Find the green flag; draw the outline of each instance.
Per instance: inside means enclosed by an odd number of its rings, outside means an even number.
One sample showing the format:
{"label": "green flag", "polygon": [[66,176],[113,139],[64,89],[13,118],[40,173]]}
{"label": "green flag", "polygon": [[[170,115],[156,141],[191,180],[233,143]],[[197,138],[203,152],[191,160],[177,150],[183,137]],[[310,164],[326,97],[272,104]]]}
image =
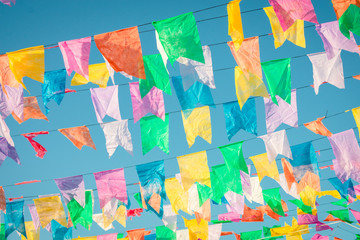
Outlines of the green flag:
{"label": "green flag", "polygon": [[347,209],[343,209],[339,210],[327,211],[327,212],[335,217],[336,217],[343,221],[350,223],[350,224],[354,222],[352,221],[350,221],[349,214],[349,210]]}
{"label": "green flag", "polygon": [[360,8],[353,4],[350,4],[350,5],[340,18],[339,21],[339,28],[342,34],[345,36],[349,39],[350,39],[350,31],[359,36],[360,36]]}
{"label": "green flag", "polygon": [[119,239],[123,238],[124,234],[122,233],[118,233],[117,238],[118,239]]}
{"label": "green flag", "polygon": [[348,206],[348,203],[346,199],[343,198],[339,200],[334,202],[331,202],[331,204],[341,206],[345,208],[349,207]]}
{"label": "green flag", "polygon": [[311,206],[306,205],[301,201],[297,199],[293,199],[295,200],[288,200],[295,205],[301,210],[305,213],[310,214],[312,214],[312,210]]}
{"label": "green flag", "polygon": [[0,240],[6,240],[5,235],[5,224],[0,224]]}
{"label": "green flag", "polygon": [[156,229],[156,239],[159,240],[176,240],[176,232],[174,232],[170,229],[165,226],[157,226]]}
{"label": "green flag", "polygon": [[277,106],[278,104],[276,97],[276,94],[285,101],[291,105],[291,73],[290,62],[291,58],[287,58],[285,59],[280,59],[261,63],[262,68],[265,74],[268,85],[272,100]]}
{"label": "green flag", "polygon": [[278,239],[283,238],[282,236],[278,237],[271,237],[271,233],[270,229],[275,228],[281,227],[281,225],[274,225],[274,226],[270,228],[265,226],[263,226],[263,229],[264,239],[269,240],[274,240]]}
{"label": "green flag", "polygon": [[185,14],[159,21],[156,21],[152,23],[159,37],[162,46],[169,59],[170,63],[172,64],[180,57],[191,59],[205,64],[205,61],[201,44],[200,39],[197,28],[196,21],[191,11],[190,13]]}
{"label": "green flag", "polygon": [[154,87],[156,87],[161,90],[170,95],[171,95],[171,88],[169,80],[169,76],[160,54],[153,54],[155,55],[151,55],[143,56],[143,58],[145,70],[146,79],[139,79],[139,85],[140,93],[142,98]]}
{"label": "green flag", "polygon": [[263,190],[263,196],[264,200],[275,213],[282,216],[285,216],[284,210],[283,210],[281,202],[280,188],[271,188],[273,189],[269,189]]}
{"label": "green flag", "polygon": [[228,168],[229,169],[233,169],[240,170],[248,174],[248,169],[243,155],[242,146],[243,142],[242,141],[240,142],[234,143],[222,146],[219,147],[225,161],[225,163]]}
{"label": "green flag", "polygon": [[156,116],[155,115],[141,118],[140,121],[141,134],[142,148],[143,155],[144,155],[156,146],[157,146],[167,154],[169,153],[169,118],[168,114],[165,114],[165,121],[164,121]]}
{"label": "green flag", "polygon": [[137,202],[138,203],[140,208],[143,208],[141,196],[141,195],[139,192],[134,194],[134,198]]}
{"label": "green flag", "polygon": [[212,189],[209,187],[205,185],[203,185],[199,183],[197,183],[197,187],[199,198],[199,206],[201,207],[206,201],[207,200],[212,197]]}
{"label": "green flag", "polygon": [[79,224],[83,226],[85,228],[89,230],[92,224],[93,206],[93,192],[90,190],[85,192],[85,206],[84,208],[73,198],[67,205],[70,215],[70,217],[75,229],[76,229],[76,225]]}
{"label": "green flag", "polygon": [[255,230],[257,231],[253,231],[243,232],[241,234],[241,240],[254,240],[261,239],[262,237],[262,230]]}

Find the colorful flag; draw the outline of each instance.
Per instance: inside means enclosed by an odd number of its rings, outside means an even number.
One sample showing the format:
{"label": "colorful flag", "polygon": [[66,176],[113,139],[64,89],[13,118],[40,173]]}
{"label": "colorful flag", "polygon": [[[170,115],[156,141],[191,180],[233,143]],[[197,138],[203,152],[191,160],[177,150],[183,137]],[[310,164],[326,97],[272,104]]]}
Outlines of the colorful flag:
{"label": "colorful flag", "polygon": [[10,145],[8,141],[4,137],[0,137],[0,167],[4,160],[5,160],[7,156],[8,157],[12,158],[19,166],[21,164],[20,161],[19,157],[14,146]]}
{"label": "colorful flag", "polygon": [[52,236],[53,240],[72,240],[72,229],[71,227],[69,228],[63,226],[56,221],[54,220],[52,220],[51,223],[51,228]]}
{"label": "colorful flag", "polygon": [[167,154],[169,153],[169,116],[167,112],[164,121],[156,116],[144,117],[140,119],[141,139],[142,143],[142,150],[144,156],[147,153],[156,146],[157,146],[163,151]]}
{"label": "colorful flag", "polygon": [[94,107],[97,120],[100,123],[102,123],[105,116],[107,115],[117,120],[121,120],[119,105],[118,96],[118,85],[113,85],[115,86],[109,86],[105,88],[90,88],[92,102]]}
{"label": "colorful flag", "polygon": [[24,118],[24,103],[23,92],[23,88],[22,86],[18,86],[18,88],[8,87],[10,86],[4,86],[4,87],[0,92],[0,110],[1,118],[4,119],[8,117],[12,113],[19,117],[19,118],[23,120]]}
{"label": "colorful flag", "polygon": [[7,94],[5,86],[8,86],[14,88],[19,88],[20,83],[17,81],[13,73],[10,68],[9,64],[9,60],[7,55],[5,53],[4,55],[0,55],[0,81],[3,92]]}
{"label": "colorful flag", "polygon": [[76,175],[78,176],[73,176],[69,177],[54,179],[54,180],[62,195],[64,200],[65,205],[67,206],[69,202],[73,199],[75,199],[83,208],[85,205],[85,189],[84,180],[82,175]]}
{"label": "colorful flag", "polygon": [[77,86],[87,84],[91,82],[98,85],[102,88],[106,88],[108,80],[109,80],[109,72],[106,66],[106,63],[97,63],[99,64],[95,64],[89,65],[89,75],[88,79],[77,73],[74,76],[71,81],[71,86]]}
{"label": "colorful flag", "polygon": [[61,224],[62,226],[66,227],[67,225],[66,217],[63,205],[59,196],[51,196],[49,197],[44,197],[36,199],[34,199],[34,201],[36,208],[40,221],[42,228],[44,228],[54,220]]}
{"label": "colorful flag", "polygon": [[5,222],[5,240],[12,232],[16,231],[20,233],[25,237],[27,237],[26,232],[24,220],[24,210],[23,212],[24,204],[24,200],[20,200],[22,201],[11,202],[7,203],[6,207]]}
{"label": "colorful flag", "polygon": [[34,223],[32,221],[29,221],[25,222],[26,235],[26,239],[24,236],[21,236],[21,240],[40,240],[40,229],[34,227]]}
{"label": "colorful flag", "polygon": [[349,4],[353,4],[359,7],[360,7],[360,1],[358,0],[332,0],[333,7],[337,18],[338,20],[348,8],[351,5]]}
{"label": "colorful flag", "polygon": [[273,188],[269,189],[263,190],[263,194],[264,200],[273,211],[277,214],[283,216],[285,216],[281,201],[280,188]]}
{"label": "colorful flag", "polygon": [[332,134],[323,124],[322,121],[325,117],[321,117],[314,121],[308,123],[304,123],[304,126],[315,133],[321,135],[330,137],[329,136],[333,135]]}
{"label": "colorful flag", "polygon": [[232,169],[240,170],[248,174],[249,173],[243,153],[242,146],[243,142],[242,141],[240,142],[234,143],[223,146],[218,147],[222,154],[224,159],[225,163],[229,170]]}
{"label": "colorful flag", "polygon": [[156,229],[156,239],[161,239],[172,240],[176,240],[176,232],[172,231],[172,230],[165,226],[157,226]]}
{"label": "colorful flag", "polygon": [[197,219],[188,220],[184,218],[183,217],[184,221],[185,227],[187,227],[189,231],[189,239],[192,240],[204,239],[208,239],[208,222],[202,219],[198,223]]}
{"label": "colorful flag", "polygon": [[39,131],[41,132],[37,132],[21,134],[23,136],[28,140],[36,152],[36,156],[42,159],[47,151],[43,146],[34,140],[32,139],[39,135],[45,134],[49,134],[49,132],[47,131]]}
{"label": "colorful flag", "polygon": [[292,159],[292,156],[289,143],[288,140],[285,130],[281,130],[276,132],[265,135],[258,137],[260,138],[264,141],[268,157],[270,164],[276,158],[278,154],[280,154],[288,158]]}
{"label": "colorful flag", "polygon": [[42,113],[38,104],[37,98],[34,96],[30,97],[25,97],[23,98],[24,104],[23,115],[23,119],[21,119],[21,116],[17,116],[17,115],[14,111],[12,114],[15,120],[20,124],[26,121],[31,118],[34,119],[41,119],[46,120],[48,121],[47,117]]}
{"label": "colorful flag", "polygon": [[93,143],[89,130],[87,126],[78,126],[80,127],[66,128],[62,129],[58,129],[59,133],[60,132],[66,137],[80,150],[81,150],[84,145],[88,146],[96,150],[95,144]]}
{"label": "colorful flag", "polygon": [[168,197],[171,204],[172,209],[177,215],[179,210],[181,210],[187,213],[189,213],[188,205],[190,200],[188,192],[185,192],[180,182],[177,178],[167,178],[169,179],[165,179],[165,188],[167,196]]}
{"label": "colorful flag", "polygon": [[255,156],[250,157],[251,161],[252,160],[257,171],[257,174],[259,178],[260,183],[264,177],[267,176],[277,181],[280,181],[278,168],[277,167],[276,161],[271,161],[270,163],[267,153],[263,153]]}
{"label": "colorful flag", "polygon": [[241,0],[233,0],[227,4],[228,22],[228,35],[230,35],[234,44],[236,50],[238,50],[240,47],[244,39],[242,23],[240,10],[240,6],[239,5]]}
{"label": "colorful flag", "polygon": [[61,69],[63,70],[58,70],[47,72],[45,72],[44,77],[44,81],[42,85],[42,99],[45,107],[46,113],[47,115],[49,111],[49,109],[47,108],[47,104],[52,98],[59,106],[62,101],[64,97],[65,92],[65,88],[66,74],[65,69]]}
{"label": "colorful flag", "polygon": [[350,5],[347,9],[339,19],[339,28],[342,34],[349,39],[350,39],[350,31],[355,34],[360,35],[360,24],[359,26],[358,20],[360,16],[360,9],[357,5],[351,4]]}
{"label": "colorful flag", "polygon": [[93,194],[92,190],[90,190],[85,192],[85,203],[83,207],[75,198],[71,199],[67,206],[70,216],[72,223],[76,230],[76,225],[78,224],[82,225],[85,229],[89,230],[92,225],[93,207],[93,202],[94,202],[93,198]]}
{"label": "colorful flag", "polygon": [[306,142],[300,144],[291,146],[291,150],[293,158],[289,161],[293,167],[294,174],[295,178],[298,182],[303,178],[307,171],[314,173],[319,176],[319,170],[317,160],[317,158],[312,142]]}

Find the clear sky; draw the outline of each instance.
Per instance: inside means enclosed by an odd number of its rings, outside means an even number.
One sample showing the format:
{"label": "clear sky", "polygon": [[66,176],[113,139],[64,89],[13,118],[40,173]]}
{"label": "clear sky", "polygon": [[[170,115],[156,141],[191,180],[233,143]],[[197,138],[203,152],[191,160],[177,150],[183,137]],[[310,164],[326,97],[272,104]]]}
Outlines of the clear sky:
{"label": "clear sky", "polygon": [[[163,0],[149,1],[142,0],[138,1],[109,0],[103,1],[85,0],[41,1],[18,0],[15,6],[11,7],[0,5],[0,54],[32,46],[53,44],[62,41],[76,39],[152,22],[222,4],[225,5],[193,14],[196,19],[202,45],[210,45],[214,72],[216,89],[211,91],[217,108],[211,108],[212,134],[212,144],[198,138],[193,146],[189,149],[183,128],[179,104],[174,89],[171,96],[164,94],[166,112],[175,112],[170,114],[170,152],[168,156],[156,147],[143,157],[141,147],[140,124],[128,121],[134,147],[134,156],[130,155],[120,146],[109,160],[106,149],[104,134],[97,122],[90,96],[89,88],[99,86],[91,84],[74,87],[70,86],[70,81],[73,75],[67,77],[66,87],[80,91],[66,94],[60,106],[50,101],[49,106],[48,122],[43,120],[29,120],[20,125],[10,116],[6,120],[14,140],[22,165],[18,165],[8,157],[0,168],[0,185],[4,186],[6,198],[24,196],[26,204],[31,204],[33,198],[39,195],[58,193],[58,189],[52,179],[84,174],[86,189],[96,189],[96,184],[92,173],[117,168],[125,168],[125,177],[128,184],[139,182],[134,165],[165,159],[165,177],[174,177],[179,171],[175,157],[208,149],[208,163],[210,167],[224,162],[218,147],[231,143],[253,138],[256,136],[241,130],[229,142],[226,135],[224,114],[222,104],[236,100],[233,68],[236,64],[226,43],[231,40],[227,33],[227,23],[226,0],[212,1],[197,0],[167,1]],[[306,49],[287,42],[279,49],[274,48],[273,37],[268,35],[271,31],[269,21],[262,8],[270,5],[266,0],[243,0],[240,4],[242,12],[251,11],[242,15],[244,34],[246,38],[260,35],[260,54],[262,62],[296,56],[291,62],[292,88],[297,88],[313,84],[312,67],[306,54],[324,52],[323,44],[312,23],[305,22]],[[333,115],[360,106],[359,90],[360,82],[348,77],[345,81],[346,89],[340,89],[328,84],[321,85],[318,96],[311,87],[298,89],[297,96],[299,125],[315,120],[320,117]],[[163,223],[155,214],[148,212],[139,217],[128,219],[126,230],[119,223],[114,223],[115,229],[105,232],[94,223],[89,232],[79,225],[77,230],[73,230],[73,237],[84,237],[116,232],[123,233],[127,230],[141,228],[152,230]],[[67,138],[55,130],[74,126],[88,125],[97,150],[85,146],[80,152]],[[270,227],[275,224],[291,223],[292,216],[296,216],[296,207],[289,202],[289,215],[278,222],[266,216],[264,223],[239,223],[223,224],[223,231],[241,232],[262,229],[262,225]],[[115,83],[119,85],[119,100],[122,119],[132,119],[132,108],[128,84],[129,80],[116,72]],[[348,112],[324,120],[324,125],[335,134],[356,127],[352,114]],[[139,27],[143,55],[158,54],[152,24]],[[319,23],[337,20],[330,0],[314,0],[313,3]],[[290,146],[321,138],[300,125],[300,127],[287,130]],[[40,136],[35,139],[48,150],[43,160],[37,158],[29,142],[19,134],[42,131],[50,131],[49,135]],[[45,50],[45,63],[46,71],[56,70],[65,68],[59,47]],[[343,51],[341,55],[344,67],[344,76],[349,77],[359,74],[359,55]],[[334,157],[327,138],[312,142],[316,150],[323,150],[318,157],[319,166],[329,165]],[[245,158],[265,152],[265,146],[261,138],[244,142],[243,149]],[[262,98],[256,98],[258,135],[266,134],[264,106]],[[346,231],[356,232],[354,228],[342,224],[332,232],[324,231],[319,234],[335,236],[350,240],[355,236]],[[26,77],[24,81],[33,96],[37,96],[40,107],[45,113],[41,98],[41,84]],[[327,215],[326,210],[339,209],[328,203],[336,200],[328,196],[319,200],[319,220],[323,220]],[[336,176],[330,169],[321,170],[321,190],[332,190],[333,186],[325,179]],[[93,42],[90,57],[90,64],[100,63],[104,60]],[[132,208],[139,207],[132,196],[139,191],[138,185],[127,186]],[[212,205],[212,219],[217,219],[217,215],[226,212],[225,206]],[[261,185],[265,189],[279,186],[271,179],[264,179]],[[6,186],[29,180],[41,180],[44,182],[17,186]],[[95,200],[94,213],[101,213],[96,191],[94,192]],[[175,76],[180,74],[176,63],[173,69],[169,64],[170,75]],[[41,230],[41,239],[51,239],[51,235],[45,230]],[[312,229],[309,234],[304,235],[304,239],[309,239],[316,233]],[[178,216],[178,229],[184,228],[182,219]],[[25,207],[25,221],[31,220],[29,212]],[[281,190],[282,199],[293,199]],[[357,203],[352,207],[360,212],[360,207]],[[12,234],[9,239],[18,239],[17,234]],[[233,235],[221,239],[234,239]],[[280,160],[277,166],[282,173]],[[259,205],[247,203],[252,208]],[[252,163],[250,159],[246,159],[248,164]],[[279,129],[289,128],[282,125]],[[109,117],[104,121],[113,121]],[[358,129],[354,130],[358,138]],[[360,39],[355,35],[358,44]],[[253,165],[251,172],[255,172]]]}

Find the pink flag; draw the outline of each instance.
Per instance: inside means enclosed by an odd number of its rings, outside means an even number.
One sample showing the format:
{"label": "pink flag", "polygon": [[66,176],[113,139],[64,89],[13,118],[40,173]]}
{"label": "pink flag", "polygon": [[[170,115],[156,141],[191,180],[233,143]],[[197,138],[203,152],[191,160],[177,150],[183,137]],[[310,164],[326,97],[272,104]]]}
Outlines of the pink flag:
{"label": "pink flag", "polygon": [[229,213],[219,214],[218,216],[218,220],[221,221],[228,221],[239,222],[241,220],[240,215],[241,214],[231,212]]}
{"label": "pink flag", "polygon": [[329,240],[329,237],[327,236],[323,236],[317,233],[318,234],[316,234],[310,239],[313,240]]}
{"label": "pink flag", "polygon": [[353,214],[355,218],[358,222],[360,225],[360,212],[356,211],[352,209],[350,209],[351,213]]}
{"label": "pink flag", "polygon": [[139,82],[132,82],[134,83],[129,83],[132,102],[133,108],[133,113],[134,123],[136,122],[148,113],[150,112],[165,121],[165,109],[163,96],[162,91],[157,88],[152,88],[147,95],[143,98],[142,99],[140,94],[139,87]]}
{"label": "pink flag", "polygon": [[37,229],[40,227],[40,221],[37,211],[35,204],[29,204],[28,206],[31,216],[32,221],[34,225],[34,228]]}
{"label": "pink flag", "polygon": [[100,235],[97,236],[97,240],[117,240],[117,233],[110,233],[112,234]]}
{"label": "pink flag", "polygon": [[54,180],[60,191],[63,197],[66,206],[73,199],[75,199],[80,205],[84,207],[85,205],[85,189],[83,177],[82,175],[76,175],[78,176],[73,176],[69,177],[54,179]]}
{"label": "pink flag", "polygon": [[119,105],[118,96],[118,85],[113,85],[115,86],[109,86],[105,88],[90,88],[91,96],[97,119],[98,123],[102,123],[103,118],[107,115],[117,120],[121,120]]}
{"label": "pink flag", "polygon": [[49,134],[49,132],[47,131],[39,131],[41,132],[36,132],[21,134],[23,136],[28,139],[28,140],[36,152],[36,156],[42,159],[47,151],[42,145],[37,142],[33,140],[33,138],[41,134]]}
{"label": "pink flag", "polygon": [[93,173],[95,177],[98,193],[100,205],[101,210],[109,202],[114,198],[117,199],[126,204],[128,203],[128,199],[127,195],[126,184],[124,174],[124,168],[119,168],[121,169],[116,169],[94,173]]}
{"label": "pink flag", "polygon": [[88,68],[90,51],[91,45],[91,37],[84,38],[67,41],[59,42],[58,44],[60,49],[63,56],[65,67],[69,76],[71,75],[72,71],[74,71],[89,80],[89,75],[88,77],[89,72]]}
{"label": "pink flag", "polygon": [[16,0],[0,0],[1,3],[2,1],[2,3],[11,7],[12,5],[11,6],[11,2],[14,6],[16,2]]}

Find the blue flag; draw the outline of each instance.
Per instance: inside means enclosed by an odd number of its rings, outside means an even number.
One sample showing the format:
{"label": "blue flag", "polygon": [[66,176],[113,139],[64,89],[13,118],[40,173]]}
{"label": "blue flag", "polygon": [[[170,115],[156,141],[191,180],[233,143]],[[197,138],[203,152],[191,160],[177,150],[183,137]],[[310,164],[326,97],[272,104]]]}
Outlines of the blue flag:
{"label": "blue flag", "polygon": [[51,223],[51,228],[53,240],[71,240],[72,238],[72,228],[67,228],[61,225],[61,224],[54,220],[52,220]]}
{"label": "blue flag", "polygon": [[347,200],[349,200],[348,195],[351,195],[352,197],[356,197],[355,194],[354,187],[351,179],[350,178],[345,182],[343,183],[336,177],[332,178],[327,179],[329,180],[329,181],[335,188],[340,194],[341,196]]}
{"label": "blue flag", "polygon": [[20,233],[26,238],[26,233],[24,219],[24,214],[23,210],[24,206],[24,201],[22,200],[23,201],[11,202],[10,202],[6,204],[5,225],[5,238],[7,238],[10,234],[16,230]]}
{"label": "blue flag", "polygon": [[316,174],[319,175],[319,169],[316,155],[312,142],[306,142],[297,145],[291,146],[291,153],[292,151],[293,160],[289,161],[293,167],[293,171],[294,173],[295,179],[299,182],[301,179],[306,173],[308,171]]}
{"label": "blue flag", "polygon": [[45,72],[44,77],[44,81],[42,85],[42,97],[44,105],[46,110],[46,114],[48,114],[49,110],[47,107],[47,104],[52,98],[59,106],[64,97],[65,92],[66,70],[64,69],[60,69],[62,70],[57,70],[53,71]]}

